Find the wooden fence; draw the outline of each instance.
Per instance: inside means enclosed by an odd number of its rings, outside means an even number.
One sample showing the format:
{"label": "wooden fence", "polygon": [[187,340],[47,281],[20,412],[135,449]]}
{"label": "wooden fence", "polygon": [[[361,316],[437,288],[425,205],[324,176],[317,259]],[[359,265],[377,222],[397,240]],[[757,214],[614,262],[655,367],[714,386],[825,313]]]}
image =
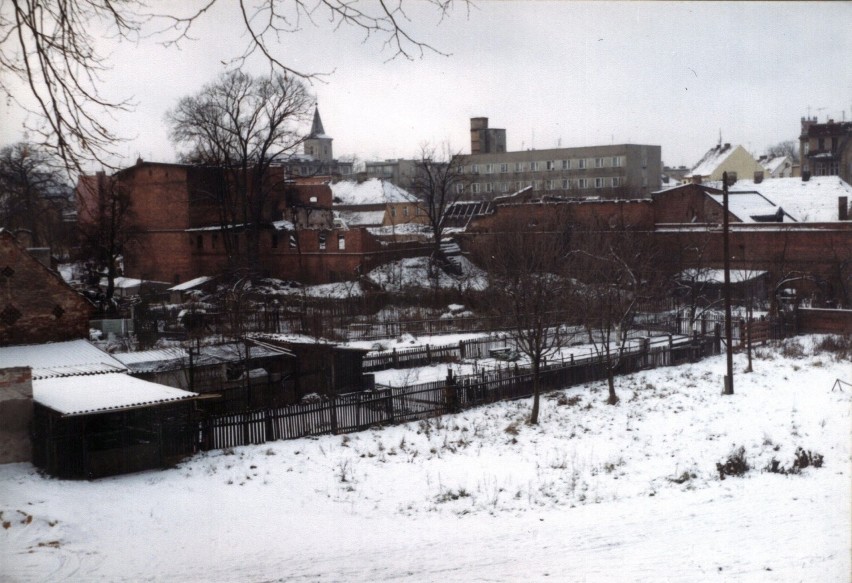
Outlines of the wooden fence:
{"label": "wooden fence", "polygon": [[[341,395],[312,403],[217,413],[210,408],[201,423],[199,448],[206,450],[223,448],[317,435],[346,433],[374,427],[434,417],[497,401],[527,397],[533,393],[533,375],[529,369],[512,365],[505,368],[428,383],[402,387],[378,386],[375,390]],[[616,374],[627,374],[640,370],[695,361],[720,352],[719,337],[697,337],[653,346],[645,343],[621,354],[617,360]],[[581,359],[572,357],[568,362],[554,362],[541,367],[541,391],[559,389],[606,378],[609,364],[600,356],[593,355]]]}
{"label": "wooden fence", "polygon": [[391,369],[411,368],[439,363],[454,362],[465,359],[473,359],[488,358],[493,350],[504,349],[510,346],[508,338],[487,337],[462,341],[457,344],[440,346],[421,346],[413,348],[370,353],[363,358],[363,372],[370,372]]}

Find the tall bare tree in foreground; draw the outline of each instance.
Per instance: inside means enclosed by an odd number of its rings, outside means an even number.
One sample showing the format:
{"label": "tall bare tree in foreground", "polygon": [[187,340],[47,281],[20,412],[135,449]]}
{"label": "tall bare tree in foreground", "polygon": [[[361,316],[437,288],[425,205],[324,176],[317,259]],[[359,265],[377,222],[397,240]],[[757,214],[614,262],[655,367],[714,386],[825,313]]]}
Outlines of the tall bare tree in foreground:
{"label": "tall bare tree in foreground", "polygon": [[538,423],[540,404],[541,365],[564,345],[571,329],[567,327],[566,298],[570,295],[571,283],[564,272],[571,239],[571,226],[559,205],[549,205],[544,212],[528,218],[525,225],[513,217],[498,221],[488,233],[479,234],[479,261],[485,266],[489,279],[489,298],[492,310],[505,320],[517,347],[530,361],[533,379],[533,404],[529,420],[530,425]]}
{"label": "tall bare tree in foreground", "polygon": [[[259,271],[259,250],[262,227],[270,215],[271,194],[284,188],[270,173],[271,167],[293,153],[305,138],[300,130],[307,118],[313,101],[303,82],[291,76],[276,74],[266,77],[255,77],[239,71],[222,74],[218,80],[203,87],[196,95],[183,98],[167,116],[172,139],[176,144],[188,148],[185,159],[221,169],[223,187],[210,194],[218,209],[224,238],[232,254],[243,253],[242,262],[253,274]],[[245,232],[247,244],[240,250],[228,239],[239,231]]]}
{"label": "tall bare tree in foreground", "polygon": [[578,281],[571,303],[582,318],[589,339],[607,370],[608,396],[607,403],[615,405],[619,400],[615,390],[614,376],[627,346],[636,315],[643,301],[660,294],[659,273],[655,268],[657,252],[649,236],[621,228],[611,230],[587,229],[575,232],[570,264],[571,273]]}
{"label": "tall bare tree in foreground", "polygon": [[[104,85],[103,73],[110,68],[110,42],[158,42],[166,46],[179,45],[192,39],[193,26],[211,15],[213,8],[232,11],[224,17],[244,26],[246,45],[232,55],[222,55],[226,64],[237,71],[252,55],[258,55],[269,63],[271,70],[306,79],[327,73],[297,70],[281,57],[280,35],[298,31],[306,24],[331,28],[350,27],[363,32],[365,38],[378,37],[391,58],[413,59],[438,50],[413,35],[403,0],[360,2],[356,0],[269,0],[226,2],[219,0],[189,0],[185,2],[161,3],[155,10],[142,0],[9,0],[0,6],[0,92],[33,116],[28,128],[34,140],[51,149],[69,168],[80,171],[85,163],[95,161],[99,167],[108,165],[120,138],[108,125],[114,114],[133,109],[132,101],[111,96]],[[427,0],[442,19],[451,13],[455,3],[467,4],[466,0]]]}

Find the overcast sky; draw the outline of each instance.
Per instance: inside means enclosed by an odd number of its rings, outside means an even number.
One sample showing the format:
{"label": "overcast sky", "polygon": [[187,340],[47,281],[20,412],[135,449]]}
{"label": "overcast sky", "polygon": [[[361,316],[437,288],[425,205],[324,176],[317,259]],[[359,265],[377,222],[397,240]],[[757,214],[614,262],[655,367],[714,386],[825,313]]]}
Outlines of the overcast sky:
{"label": "overcast sky", "polygon": [[[386,61],[391,56],[376,39],[363,42],[363,34],[350,29],[331,31],[320,14],[315,26],[305,21],[300,32],[283,36],[276,55],[293,68],[311,72],[332,72],[323,83],[312,84],[327,134],[334,138],[334,156],[356,156],[358,161],[417,156],[421,143],[449,143],[455,150],[469,152],[469,117],[486,116],[492,127],[507,129],[508,150],[539,149],[627,142],[660,145],[665,164],[691,166],[719,140],[744,146],[757,156],[770,144],[798,138],[802,115],[852,120],[852,4],[845,2],[807,3],[482,2],[467,11],[459,7],[439,25],[436,13],[418,2],[408,8],[412,33],[450,56],[427,53],[422,59]],[[223,62],[238,53],[245,43],[233,3],[222,0],[193,33],[197,40],[168,50],[149,41],[137,46],[125,44],[113,49],[113,68],[105,77],[111,97],[132,97],[137,103],[134,113],[118,117],[111,126],[132,140],[119,149],[129,164],[138,156],[150,161],[175,161],[163,116],[179,97],[193,93],[225,69]],[[21,138],[21,114],[6,103],[0,141],[5,145]],[[258,60],[246,66],[254,74],[267,71]]]}

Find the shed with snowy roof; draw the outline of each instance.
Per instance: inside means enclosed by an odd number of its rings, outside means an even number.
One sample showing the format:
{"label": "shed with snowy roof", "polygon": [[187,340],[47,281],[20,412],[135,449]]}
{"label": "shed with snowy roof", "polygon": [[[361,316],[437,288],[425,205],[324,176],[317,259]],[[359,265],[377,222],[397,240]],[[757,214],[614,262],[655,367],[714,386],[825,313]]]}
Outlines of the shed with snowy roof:
{"label": "shed with snowy roof", "polygon": [[[30,427],[31,456],[13,461],[29,461],[52,475],[63,478],[88,479],[168,466],[193,453],[196,448],[197,421],[195,410],[196,393],[166,386],[131,377],[122,363],[85,340],[0,348],[0,398],[3,402],[3,414],[14,414],[12,421],[26,418]],[[4,447],[9,444],[8,419],[4,419]]]}

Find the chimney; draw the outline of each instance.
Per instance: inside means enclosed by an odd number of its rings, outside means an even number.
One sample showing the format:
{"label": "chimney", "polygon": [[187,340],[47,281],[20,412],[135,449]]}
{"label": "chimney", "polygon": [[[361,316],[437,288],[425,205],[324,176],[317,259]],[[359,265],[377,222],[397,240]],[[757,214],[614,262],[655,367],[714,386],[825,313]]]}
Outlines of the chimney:
{"label": "chimney", "polygon": [[755,171],[754,174],[754,182],[755,184],[759,184],[763,182],[764,176],[764,172],[762,171]]}
{"label": "chimney", "polygon": [[802,171],[802,180],[803,182],[807,182],[810,180],[811,174],[809,170],[806,170]]}
{"label": "chimney", "polygon": [[728,173],[727,171],[728,182],[728,186],[731,186],[736,183],[738,179],[737,174],[736,172],[729,171]]}
{"label": "chimney", "polygon": [[848,197],[844,196],[838,196],[838,220],[843,221],[849,220],[848,209]]}

